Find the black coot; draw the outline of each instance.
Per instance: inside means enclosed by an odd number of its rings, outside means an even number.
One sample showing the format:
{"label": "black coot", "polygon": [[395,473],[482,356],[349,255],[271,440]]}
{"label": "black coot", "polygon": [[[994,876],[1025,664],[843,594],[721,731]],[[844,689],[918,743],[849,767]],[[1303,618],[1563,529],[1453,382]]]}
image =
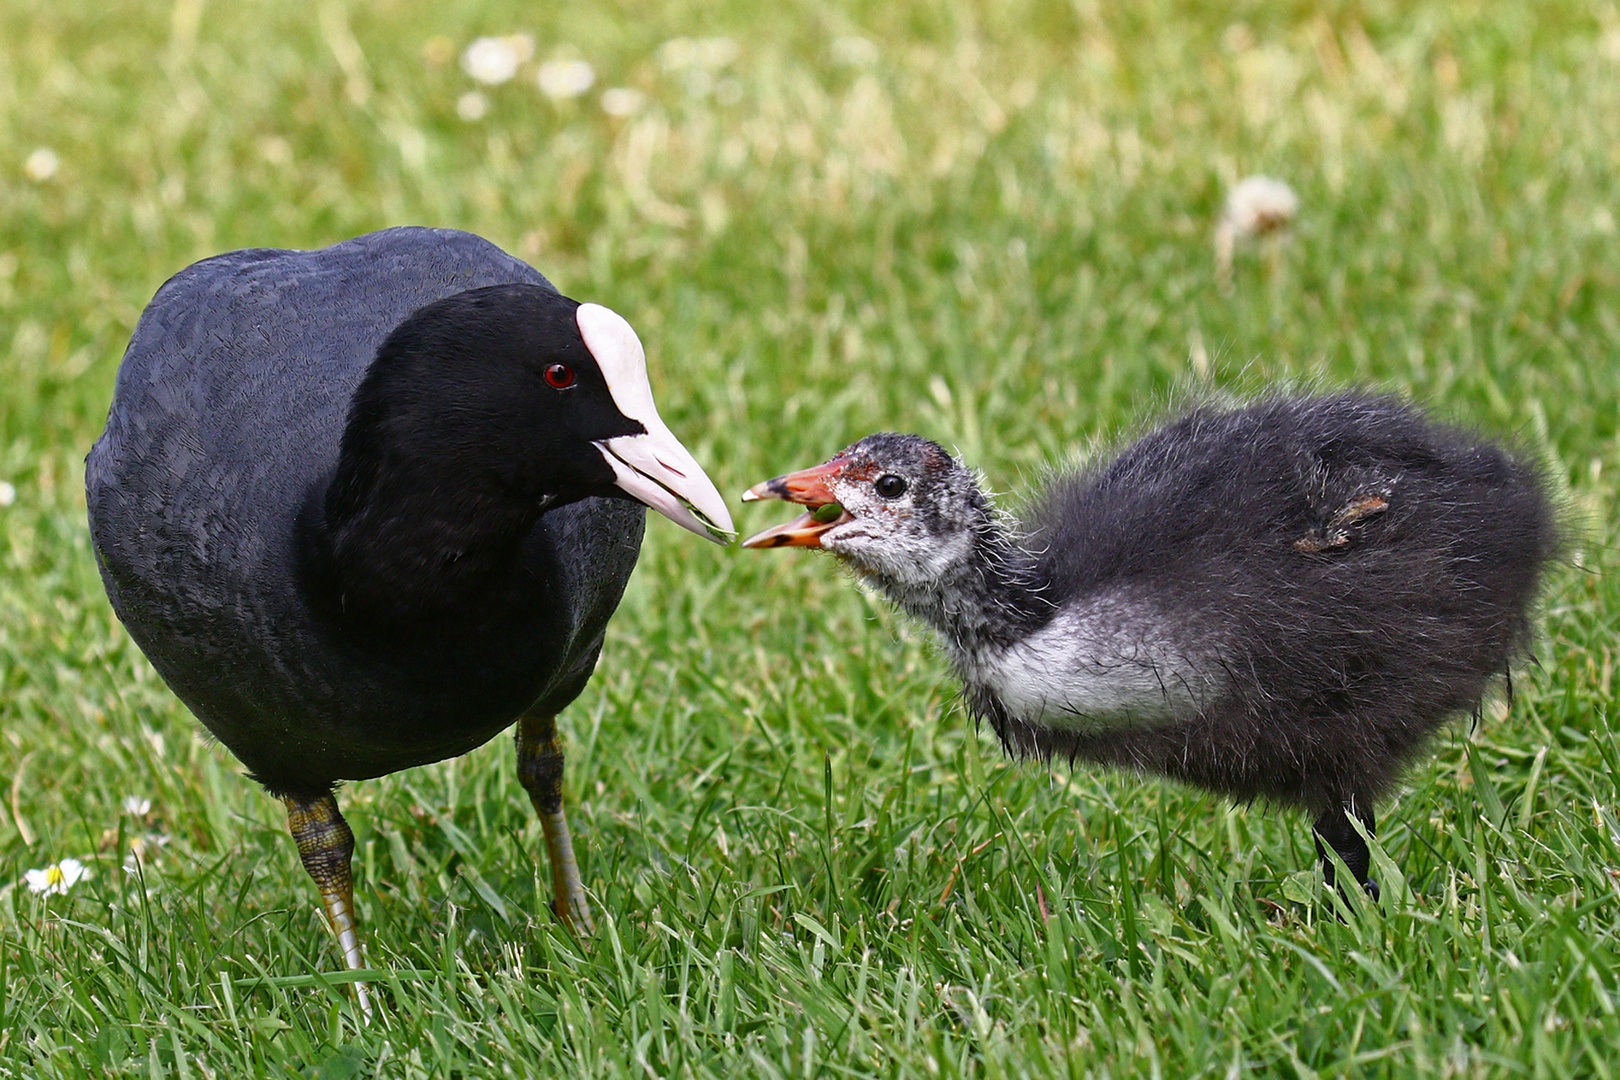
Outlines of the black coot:
{"label": "black coot", "polygon": [[86,461],[90,531],[112,607],[169,686],[269,791],[286,800],[291,828],[351,967],[362,965],[353,923],[350,832],[332,796],[333,786],[463,754],[517,721],[518,771],[545,825],[561,917],[590,927],[561,806],[562,752],[553,717],[585,687],[639,551],[646,504],[700,535],[731,528],[726,508],[707,476],[657,416],[637,335],[611,310],[566,299],[538,272],[470,233],[397,227],[316,251],[242,250],[195,263],[165,284],[142,315],[121,366],[106,429]]}
{"label": "black coot", "polygon": [[1000,518],[970,471],[939,446],[917,436],[878,434],[862,439],[824,465],[759,484],[744,499],[779,498],[816,509],[744,542],[751,547],[802,546],[830,550],[940,635],[972,708],[1014,753],[1076,758],[1157,773],[1245,801],[1260,798],[1314,813],[1315,831],[1368,889],[1369,850],[1348,815],[1373,828],[1373,805],[1446,718],[1472,710],[1529,642],[1529,616],[1559,539],[1556,517],[1538,471],[1493,444],[1386,397],[1349,394],[1269,398],[1236,409],[1199,408],[1137,441],[1109,464],[1056,476],[1017,524]]}

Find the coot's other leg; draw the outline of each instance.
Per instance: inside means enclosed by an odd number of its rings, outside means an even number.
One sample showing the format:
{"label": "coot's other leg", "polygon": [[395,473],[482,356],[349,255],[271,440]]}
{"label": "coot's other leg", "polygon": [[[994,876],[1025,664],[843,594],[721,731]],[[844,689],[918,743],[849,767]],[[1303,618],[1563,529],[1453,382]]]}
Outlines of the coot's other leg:
{"label": "coot's other leg", "polygon": [[562,740],[558,734],[554,716],[525,716],[520,719],[516,732],[518,775],[541,820],[553,876],[553,909],[570,929],[590,933],[594,929],[562,806],[562,780],[565,760]]}
{"label": "coot's other leg", "polygon": [[1361,822],[1368,836],[1375,835],[1375,823],[1370,799],[1352,798],[1333,803],[1318,817],[1313,826],[1317,850],[1322,863],[1325,882],[1330,886],[1335,884],[1336,868],[1328,853],[1328,847],[1338,854],[1349,871],[1375,901],[1379,898],[1379,886],[1370,877],[1370,852],[1366,842],[1350,822],[1352,813]]}
{"label": "coot's other leg", "polygon": [[[364,968],[364,964],[356,930],[351,862],[354,845],[353,833],[340,812],[332,793],[328,791],[311,797],[283,795],[282,799],[287,808],[289,827],[298,847],[302,864],[318,887],[329,922],[342,950],[346,966],[351,970]],[[369,1017],[372,1012],[365,983],[355,983],[356,997],[363,1012]]]}

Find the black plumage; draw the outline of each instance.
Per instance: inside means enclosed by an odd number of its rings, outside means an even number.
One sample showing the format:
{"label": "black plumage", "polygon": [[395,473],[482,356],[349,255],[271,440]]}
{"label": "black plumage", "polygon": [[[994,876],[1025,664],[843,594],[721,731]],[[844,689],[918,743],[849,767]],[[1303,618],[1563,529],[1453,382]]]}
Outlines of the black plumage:
{"label": "black plumage", "polygon": [[1277,396],[1234,408],[1198,407],[1133,443],[1110,462],[1056,474],[1014,523],[1000,519],[968,470],[937,445],[914,436],[870,435],[821,467],[760,484],[749,494],[841,508],[751,537],[748,546],[813,546],[830,550],[940,633],[974,714],[988,721],[1011,753],[1081,759],[1157,773],[1233,797],[1299,806],[1317,815],[1317,829],[1365,882],[1368,852],[1345,813],[1372,825],[1372,807],[1447,718],[1478,709],[1490,686],[1530,644],[1530,614],[1560,539],[1557,518],[1538,470],[1499,446],[1387,396],[1347,393],[1315,397]]}
{"label": "black plumage", "polygon": [[[306,862],[327,895],[348,880],[347,828],[330,797],[333,785],[460,755],[520,719],[519,763],[551,834],[561,828],[561,752],[551,719],[585,687],[641,546],[645,502],[699,533],[705,531],[686,503],[729,529],[725,508],[706,476],[657,418],[635,333],[611,311],[565,298],[540,274],[477,236],[450,231],[400,227],[314,251],[240,250],[192,265],[165,284],[142,315],[120,369],[106,429],[87,459],[86,485],[93,544],[113,608],[170,687],[271,792],[284,797]],[[572,894],[561,913],[588,920],[575,875]],[[344,952],[358,964],[351,932]]]}

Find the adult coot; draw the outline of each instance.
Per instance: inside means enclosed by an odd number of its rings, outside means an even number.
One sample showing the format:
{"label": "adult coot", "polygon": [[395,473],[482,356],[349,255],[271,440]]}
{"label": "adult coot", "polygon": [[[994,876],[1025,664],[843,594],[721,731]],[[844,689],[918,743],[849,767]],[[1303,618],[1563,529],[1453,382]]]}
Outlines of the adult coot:
{"label": "adult coot", "polygon": [[744,541],[750,547],[802,546],[829,550],[941,636],[969,704],[1013,753],[1063,756],[1158,773],[1244,801],[1260,798],[1309,810],[1329,883],[1335,870],[1324,843],[1371,892],[1368,847],[1349,817],[1373,831],[1373,805],[1446,717],[1478,708],[1489,685],[1528,644],[1529,614],[1558,541],[1555,515],[1537,470],[1470,432],[1440,423],[1389,397],[1348,393],[1313,397],[1279,396],[1231,409],[1200,407],[1134,443],[1109,464],[1056,475],[1018,524],[1000,518],[970,471],[939,446],[914,435],[872,434],[820,466],[759,484],[744,499],[775,498],[810,506],[813,512]]}
{"label": "adult coot", "polygon": [[545,826],[559,916],[588,928],[590,920],[561,806],[562,750],[553,719],[586,685],[640,549],[646,504],[700,535],[732,528],[724,503],[703,471],[657,416],[637,335],[611,310],[565,298],[539,273],[474,234],[398,227],[314,251],[244,250],[197,262],[164,284],[141,317],[119,371],[106,429],[88,457],[86,479],[91,534],[106,589],[117,615],[173,691],[287,808],[291,830],[351,968],[363,964],[354,927],[350,862],[354,839],[333,798],[333,786],[463,754],[515,722],[519,774]]}

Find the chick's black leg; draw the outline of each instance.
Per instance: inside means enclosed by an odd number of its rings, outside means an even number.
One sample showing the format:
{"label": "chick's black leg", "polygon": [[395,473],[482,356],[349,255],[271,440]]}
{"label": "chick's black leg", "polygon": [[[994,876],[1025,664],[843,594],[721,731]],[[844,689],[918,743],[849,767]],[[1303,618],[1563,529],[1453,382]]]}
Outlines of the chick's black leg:
{"label": "chick's black leg", "polygon": [[1360,821],[1368,836],[1375,835],[1375,823],[1370,799],[1351,798],[1333,803],[1318,817],[1313,826],[1317,850],[1322,864],[1325,882],[1330,886],[1335,884],[1336,868],[1328,853],[1329,848],[1337,853],[1356,880],[1376,902],[1379,896],[1379,886],[1370,877],[1370,853],[1367,843],[1350,822],[1352,813]]}
{"label": "chick's black leg", "polygon": [[520,719],[516,732],[517,763],[520,782],[528,793],[542,824],[553,878],[553,911],[573,930],[591,933],[594,929],[562,805],[562,780],[565,760],[562,740],[557,731],[554,716],[526,716]]}
{"label": "chick's black leg", "polygon": [[[364,968],[364,963],[356,930],[351,862],[354,845],[353,833],[338,809],[334,795],[329,791],[314,797],[283,795],[282,799],[287,808],[290,831],[297,844],[302,864],[319,888],[325,912],[343,953],[346,966],[351,970]],[[364,1013],[371,1016],[369,997],[365,983],[355,983],[356,997]]]}

